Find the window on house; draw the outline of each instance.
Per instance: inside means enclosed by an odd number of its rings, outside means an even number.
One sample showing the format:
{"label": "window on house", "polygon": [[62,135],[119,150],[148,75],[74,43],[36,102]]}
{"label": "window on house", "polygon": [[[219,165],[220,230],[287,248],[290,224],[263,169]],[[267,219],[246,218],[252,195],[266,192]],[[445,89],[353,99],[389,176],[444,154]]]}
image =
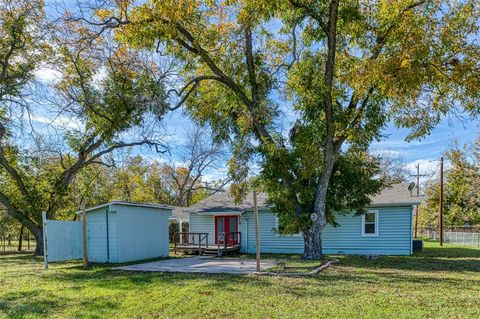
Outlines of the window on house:
{"label": "window on house", "polygon": [[362,235],[365,236],[374,236],[378,235],[378,212],[374,211],[369,211],[362,216]]}

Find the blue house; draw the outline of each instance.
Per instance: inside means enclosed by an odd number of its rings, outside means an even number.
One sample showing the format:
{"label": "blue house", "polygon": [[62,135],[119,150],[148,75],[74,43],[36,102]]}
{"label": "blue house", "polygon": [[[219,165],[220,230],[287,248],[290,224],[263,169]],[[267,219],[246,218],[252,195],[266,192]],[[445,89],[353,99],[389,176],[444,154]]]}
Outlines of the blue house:
{"label": "blue house", "polygon": [[[326,225],[323,235],[323,245],[324,253],[331,254],[403,255],[410,255],[412,251],[412,212],[413,206],[419,204],[418,198],[413,196],[405,184],[397,184],[383,190],[380,194],[374,196],[366,214],[360,216],[339,214],[335,217],[339,226]],[[190,233],[184,234],[182,243],[177,243],[178,249],[196,249],[205,251],[223,248],[224,252],[238,250],[244,253],[255,253],[255,226],[253,210],[253,193],[249,194],[242,204],[235,205],[233,198],[225,193],[218,193],[184,210],[189,214]],[[257,194],[259,212],[260,236],[260,249],[262,253],[303,253],[304,245],[302,234],[296,234],[287,236],[279,235],[276,231],[278,220],[266,203],[266,194]]]}

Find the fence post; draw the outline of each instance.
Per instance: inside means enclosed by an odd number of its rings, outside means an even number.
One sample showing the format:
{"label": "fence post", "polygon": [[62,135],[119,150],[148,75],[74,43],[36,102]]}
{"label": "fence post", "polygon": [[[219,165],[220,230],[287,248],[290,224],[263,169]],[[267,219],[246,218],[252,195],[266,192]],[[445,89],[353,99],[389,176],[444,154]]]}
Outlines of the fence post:
{"label": "fence post", "polygon": [[47,224],[46,213],[44,210],[42,213],[43,235],[43,239],[44,257],[44,268],[47,269],[48,269],[48,255],[47,246],[48,248],[47,241]]}

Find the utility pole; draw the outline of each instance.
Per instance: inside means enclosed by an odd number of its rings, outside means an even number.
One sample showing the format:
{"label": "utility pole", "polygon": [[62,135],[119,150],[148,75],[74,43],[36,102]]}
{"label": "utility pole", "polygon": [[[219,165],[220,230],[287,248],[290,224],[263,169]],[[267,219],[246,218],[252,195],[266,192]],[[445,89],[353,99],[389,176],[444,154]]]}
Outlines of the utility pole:
{"label": "utility pole", "polygon": [[[417,188],[416,193],[417,198],[421,197],[420,196],[420,177],[428,176],[425,174],[420,174],[420,164],[417,164],[416,167],[416,171],[417,171],[415,175],[410,175],[416,177],[416,184]],[[414,234],[414,238],[417,238],[418,221],[419,211],[419,205],[416,205],[415,220]]]}
{"label": "utility pole", "polygon": [[442,155],[441,159],[440,168],[440,189],[439,218],[439,234],[440,246],[443,246],[443,213],[444,193],[444,159]]}

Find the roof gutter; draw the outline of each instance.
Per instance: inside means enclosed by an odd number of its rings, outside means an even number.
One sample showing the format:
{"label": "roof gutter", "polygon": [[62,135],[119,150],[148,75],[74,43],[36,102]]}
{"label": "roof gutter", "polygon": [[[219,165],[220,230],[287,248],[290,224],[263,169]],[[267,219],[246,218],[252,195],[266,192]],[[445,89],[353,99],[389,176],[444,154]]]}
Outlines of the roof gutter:
{"label": "roof gutter", "polygon": [[421,204],[421,202],[400,202],[398,203],[379,203],[371,204],[366,208],[371,207],[406,207],[413,206]]}
{"label": "roof gutter", "polygon": [[[112,205],[130,206],[139,207],[151,208],[160,209],[172,210],[174,209],[172,206],[160,204],[139,203],[134,203],[118,201],[113,201],[107,203],[87,208],[86,211],[87,212],[105,207]],[[81,211],[78,211],[74,214],[81,214]]]}

